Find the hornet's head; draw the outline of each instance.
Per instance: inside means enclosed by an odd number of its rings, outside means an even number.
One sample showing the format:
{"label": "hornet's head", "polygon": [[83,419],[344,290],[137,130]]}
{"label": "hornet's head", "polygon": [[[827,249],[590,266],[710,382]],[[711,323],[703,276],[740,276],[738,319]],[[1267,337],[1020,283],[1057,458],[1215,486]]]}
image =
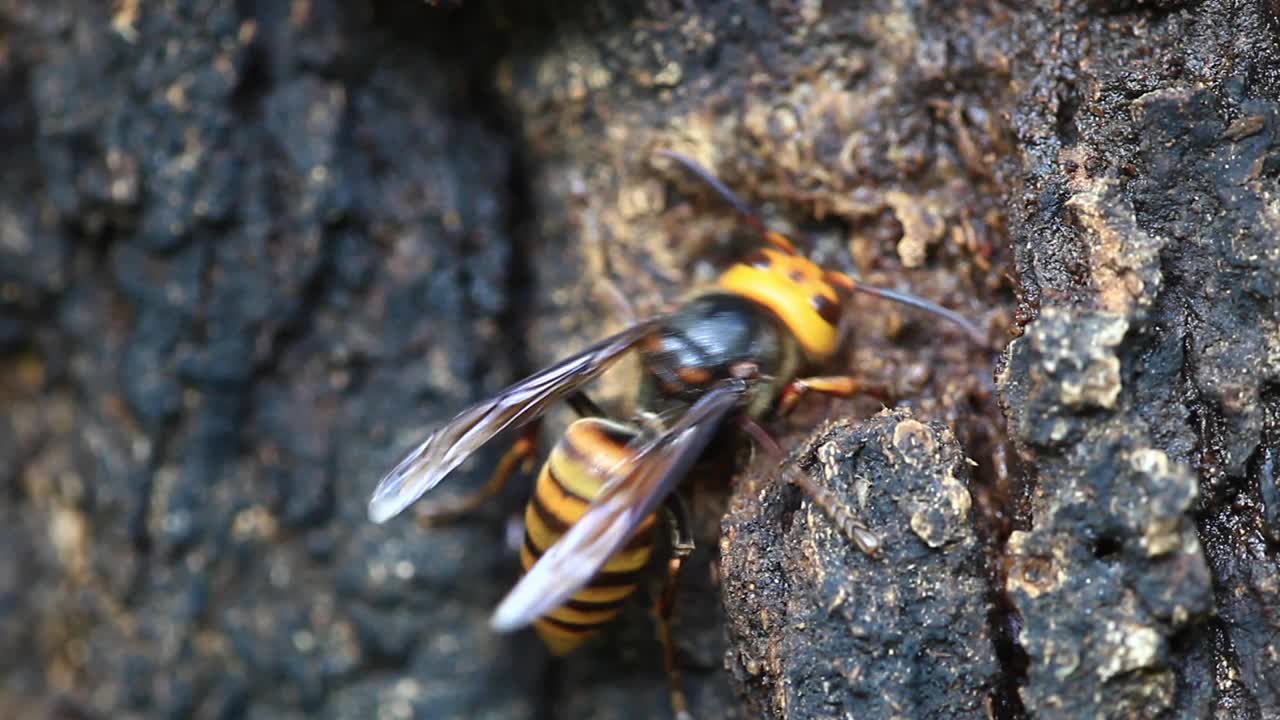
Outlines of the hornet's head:
{"label": "hornet's head", "polygon": [[793,335],[810,361],[817,362],[831,357],[839,347],[841,336],[841,317],[853,286],[852,280],[837,272],[823,269],[815,263],[793,251],[789,252],[790,243],[780,236],[776,236],[775,247],[762,248],[743,261],[733,265],[720,275],[718,282],[720,290],[749,299],[766,307],[776,315]]}

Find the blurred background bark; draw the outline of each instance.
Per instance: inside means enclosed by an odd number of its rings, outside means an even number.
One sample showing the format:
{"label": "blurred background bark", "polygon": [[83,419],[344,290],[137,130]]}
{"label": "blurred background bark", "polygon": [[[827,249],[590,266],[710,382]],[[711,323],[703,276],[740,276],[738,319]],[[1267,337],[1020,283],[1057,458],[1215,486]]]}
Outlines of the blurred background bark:
{"label": "blurred background bark", "polygon": [[[642,602],[583,653],[552,663],[531,635],[492,636],[486,618],[519,572],[507,525],[524,500],[520,487],[469,520],[424,530],[408,518],[375,527],[364,518],[368,492],[404,449],[466,404],[622,325],[603,285],[612,281],[645,312],[675,301],[756,242],[716,199],[651,153],[667,146],[697,157],[824,264],[961,309],[990,332],[989,348],[973,348],[926,316],[870,299],[855,300],[853,342],[832,370],[853,369],[880,392],[848,402],[810,401],[778,431],[803,468],[849,499],[892,541],[879,561],[858,554],[756,461],[728,484],[693,483],[699,542],[676,612],[677,639],[696,717],[1280,718],[1280,204],[1280,6],[1273,0],[994,2],[978,1],[545,3],[291,0],[3,1],[0,23],[0,503],[0,715],[7,717],[649,718],[669,713],[658,649]],[[438,492],[475,488],[504,448],[495,443]],[[601,383],[600,399],[624,404],[635,370],[625,366]]]}

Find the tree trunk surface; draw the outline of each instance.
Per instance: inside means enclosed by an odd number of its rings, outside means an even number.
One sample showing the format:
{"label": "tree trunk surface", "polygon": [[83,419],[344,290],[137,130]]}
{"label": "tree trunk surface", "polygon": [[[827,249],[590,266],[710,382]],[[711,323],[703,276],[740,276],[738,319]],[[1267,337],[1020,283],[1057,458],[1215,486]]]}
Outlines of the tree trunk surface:
{"label": "tree trunk surface", "polygon": [[[849,400],[810,399],[769,429],[790,453],[784,464],[828,489],[884,542],[867,556],[780,475],[776,459],[742,449],[723,472],[700,472],[682,488],[695,517],[696,548],[682,576],[672,623],[694,718],[1280,718],[1280,4],[1273,0],[1119,0],[634,3],[378,2],[7,0],[0,20],[0,420],[0,716],[19,718],[665,718],[671,711],[650,609],[657,577],[599,638],[565,659],[551,659],[533,633],[493,634],[488,615],[519,575],[518,523],[530,484],[520,480],[476,513],[448,524],[369,523],[365,505],[376,481],[435,425],[508,383],[682,298],[761,241],[720,199],[654,150],[675,149],[705,164],[812,258],[872,285],[912,292],[971,316],[988,335],[983,347],[921,312],[861,295],[850,304],[848,347],[820,373],[854,373],[869,391]],[[505,448],[495,441],[433,493],[448,498],[480,486]],[[625,362],[592,389],[594,399],[625,416],[639,370]],[[543,445],[564,425],[554,413]]]}

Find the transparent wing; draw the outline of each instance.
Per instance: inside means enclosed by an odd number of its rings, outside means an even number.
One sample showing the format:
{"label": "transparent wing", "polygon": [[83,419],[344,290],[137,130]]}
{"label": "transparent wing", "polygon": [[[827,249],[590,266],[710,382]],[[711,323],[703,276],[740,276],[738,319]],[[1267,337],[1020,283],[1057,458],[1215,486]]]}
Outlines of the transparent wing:
{"label": "transparent wing", "polygon": [[726,415],[736,406],[747,390],[746,382],[734,379],[726,381],[708,391],[667,431],[637,450],[631,459],[613,470],[601,491],[581,519],[535,563],[497,608],[491,622],[495,629],[501,631],[516,630],[561,605],[588,583],[608,560],[625,542],[631,533],[670,493],[705,449]]}
{"label": "transparent wing", "polygon": [[634,325],[589,347],[577,354],[508,387],[492,398],[469,407],[434,432],[379,482],[369,501],[368,514],[373,522],[381,523],[395,516],[437,484],[469,456],[503,430],[522,425],[545,413],[552,403],[579,388],[602,373],[622,355],[659,327],[662,318],[654,318]]}

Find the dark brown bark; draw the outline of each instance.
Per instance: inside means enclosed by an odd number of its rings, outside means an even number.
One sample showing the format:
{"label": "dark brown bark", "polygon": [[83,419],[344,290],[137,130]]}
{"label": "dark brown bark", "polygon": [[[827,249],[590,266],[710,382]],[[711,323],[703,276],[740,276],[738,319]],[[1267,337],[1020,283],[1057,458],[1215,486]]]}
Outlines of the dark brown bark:
{"label": "dark brown bark", "polygon": [[[646,313],[680,297],[757,242],[714,196],[651,154],[672,147],[699,158],[824,264],[961,309],[990,331],[990,347],[974,348],[928,316],[864,297],[855,301],[852,343],[824,372],[855,371],[878,392],[852,401],[812,400],[775,428],[797,465],[839,495],[888,542],[879,559],[859,554],[761,458],[740,463],[736,484],[708,471],[689,484],[700,540],[677,605],[676,632],[695,717],[1280,718],[1280,239],[1280,7],[1273,0],[996,2],[591,3],[243,2],[7,2],[0,8],[0,384],[0,715],[7,717],[496,717],[663,717],[668,710],[657,645],[642,601],[582,653],[552,663],[531,635],[493,636],[486,617],[518,573],[505,522],[524,500],[517,488],[471,519],[426,531],[407,519],[373,527],[363,507],[377,478],[422,431],[511,380],[621,326],[607,280]],[[437,493],[455,493],[480,484],[502,448],[494,445]],[[600,383],[597,400],[626,406],[636,369],[624,366]]]}

